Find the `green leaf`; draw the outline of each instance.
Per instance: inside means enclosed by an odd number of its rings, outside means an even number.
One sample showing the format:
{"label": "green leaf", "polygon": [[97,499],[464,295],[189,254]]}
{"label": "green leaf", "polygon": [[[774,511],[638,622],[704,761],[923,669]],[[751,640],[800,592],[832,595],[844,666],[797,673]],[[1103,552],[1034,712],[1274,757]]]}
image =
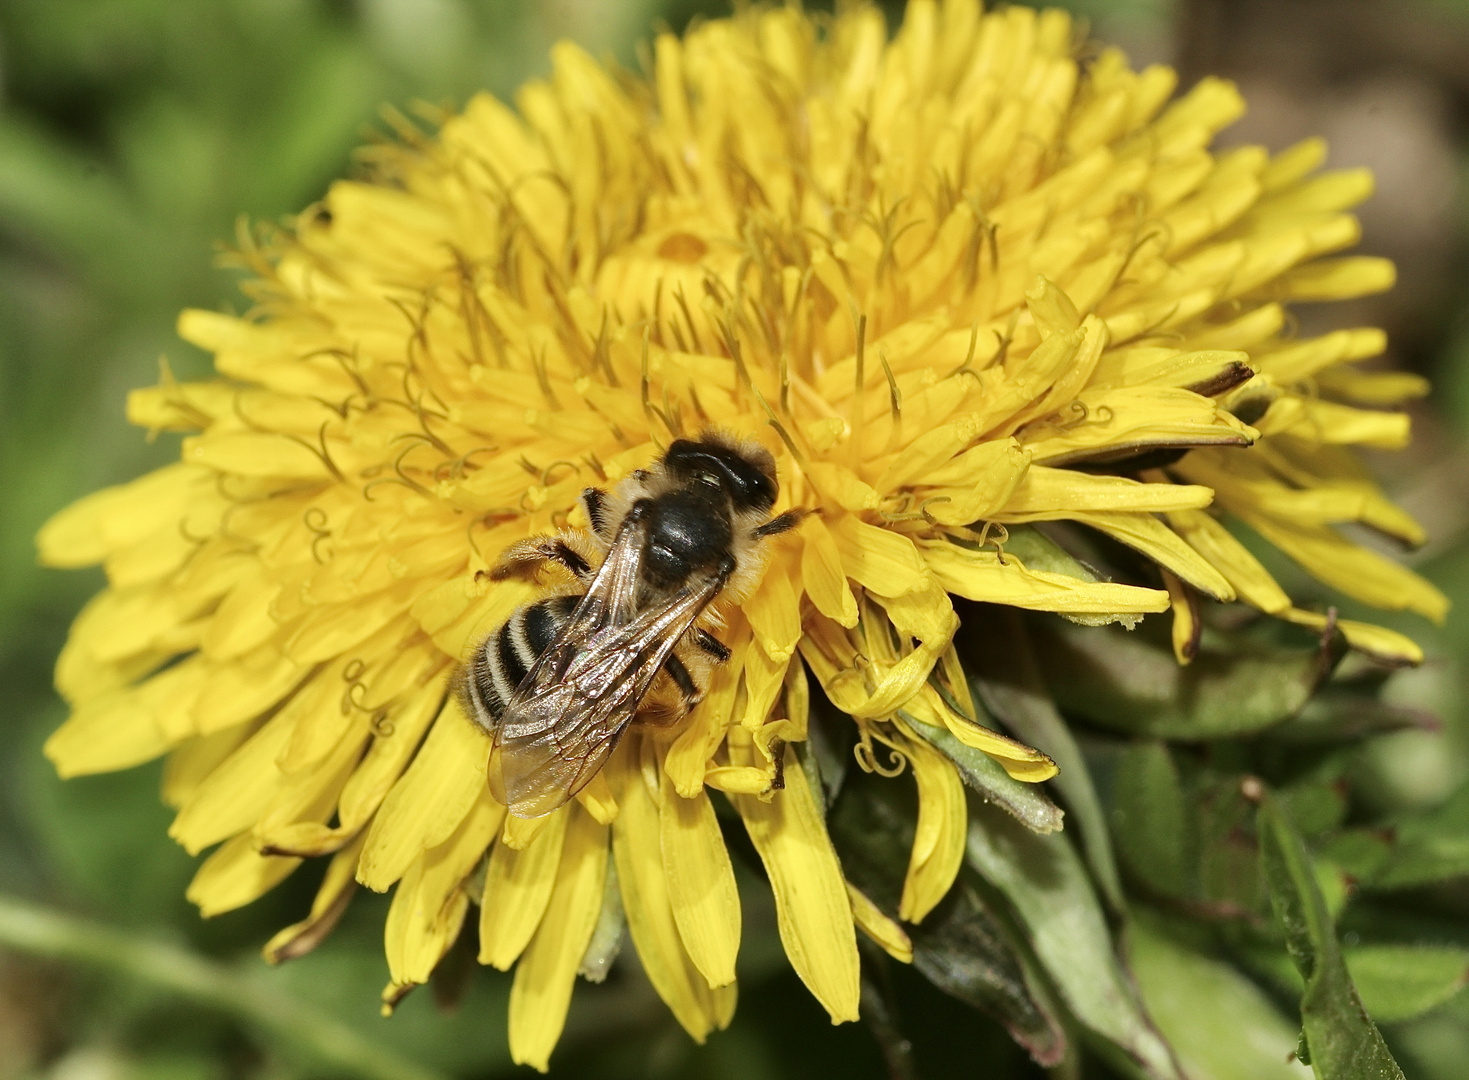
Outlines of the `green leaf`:
{"label": "green leaf", "polygon": [[1442,727],[1437,718],[1425,710],[1392,704],[1379,699],[1374,692],[1366,694],[1361,687],[1328,685],[1321,688],[1294,717],[1268,731],[1266,736],[1273,741],[1297,744],[1349,743],[1374,735],[1412,729],[1433,731]]}
{"label": "green leaf", "polygon": [[1119,912],[1124,908],[1121,886],[1106,819],[1091,774],[1068,725],[1059,713],[1044,682],[1023,620],[1013,607],[985,607],[982,620],[967,620],[960,647],[974,696],[1020,739],[1044,751],[1056,762],[1060,773],[1050,782],[1076,818],[1084,855],[1110,909]]}
{"label": "green leaf", "polygon": [[1348,828],[1328,838],[1318,846],[1322,857],[1331,861],[1352,877],[1359,886],[1370,887],[1391,855],[1394,838],[1390,828]]}
{"label": "green leaf", "polygon": [[1116,779],[1116,807],[1113,817],[1119,854],[1131,873],[1165,896],[1182,896],[1190,891],[1189,825],[1192,811],[1185,802],[1181,779],[1166,746],[1157,741],[1132,745],[1119,761]]}
{"label": "green leaf", "polygon": [[1280,723],[1298,713],[1345,652],[1338,635],[1322,649],[1290,649],[1257,645],[1236,637],[1206,631],[1194,661],[1187,667],[1177,665],[1170,647],[1148,628],[1132,633],[1116,628],[1082,628],[1052,618],[1031,623],[1038,630],[1037,653],[1058,706],[1110,730],[1156,738],[1195,741],[1250,734]]}
{"label": "green leaf", "polygon": [[1144,998],[1158,1026],[1172,1044],[1190,1080],[1310,1080],[1310,1069],[1290,1058],[1297,1045],[1297,1032],[1256,984],[1230,964],[1196,951],[1167,934],[1154,919],[1140,918],[1129,925],[1129,960]]}
{"label": "green leaf", "polygon": [[914,945],[914,965],[932,984],[969,1005],[997,1016],[1015,1038],[1041,1066],[1055,1066],[1064,1059],[1067,1045],[1065,1036],[1017,951],[1008,942],[1001,924],[962,875],[954,888],[910,935]]}
{"label": "green leaf", "polygon": [[1334,759],[1324,769],[1300,779],[1277,792],[1277,796],[1297,828],[1305,837],[1315,837],[1340,827],[1348,811],[1346,786],[1339,775],[1344,763]]}
{"label": "green leaf", "polygon": [[1469,783],[1457,790],[1440,808],[1427,814],[1399,820],[1393,829],[1394,841],[1383,865],[1365,884],[1381,889],[1407,888],[1463,876],[1469,873]]}
{"label": "green leaf", "polygon": [[1182,901],[1196,917],[1228,921],[1260,912],[1264,900],[1257,871],[1258,858],[1252,830],[1255,807],[1240,794],[1241,775],[1210,768],[1198,759],[1173,752],[1162,742],[1134,743],[1119,757],[1112,783],[1113,823],[1119,854],[1132,882],[1148,895]]}
{"label": "green leaf", "polygon": [[[907,927],[914,952],[913,966],[940,990],[999,1020],[1040,1065],[1056,1065],[1065,1055],[1067,1039],[1002,923],[963,877],[921,924]],[[862,774],[853,776],[830,816],[828,826],[847,878],[889,916],[895,918],[914,834],[916,804],[911,782]]]}
{"label": "green leaf", "polygon": [[1344,949],[1346,964],[1363,1003],[1373,1017],[1382,1022],[1393,1022],[1412,1018],[1430,1010],[1450,999],[1469,982],[1469,950],[1435,946],[1391,945],[1363,945]]}
{"label": "green leaf", "polygon": [[[964,744],[947,729],[925,723],[904,712],[900,714],[916,733],[942,753],[956,766],[963,780],[985,800],[999,806],[1031,830],[1041,833],[1053,833],[1062,829],[1063,813],[1049,798],[1040,785],[1022,782],[1011,777],[997,761],[981,751]],[[984,724],[988,717],[979,717],[979,723]]]}
{"label": "green leaf", "polygon": [[972,804],[967,846],[968,863],[1007,898],[1044,970],[1078,1020],[1101,1040],[1101,1050],[1159,1080],[1178,1080],[1182,1075],[1169,1046],[1153,1025],[1115,951],[1102,908],[1079,856],[1063,835],[1032,833],[992,807]]}
{"label": "green leaf", "polygon": [[1335,930],[1305,845],[1274,798],[1265,792],[1257,815],[1261,870],[1268,885],[1273,908],[1286,939],[1287,950],[1306,984],[1300,1003],[1303,1028],[1302,1046],[1321,1080],[1405,1080],[1377,1028],[1362,1005],[1338,945]]}
{"label": "green leaf", "polygon": [[1187,803],[1197,823],[1197,898],[1203,909],[1225,918],[1237,918],[1257,913],[1268,914],[1265,892],[1258,871],[1258,852],[1253,827],[1255,808],[1242,794],[1240,774],[1200,769],[1187,784]]}

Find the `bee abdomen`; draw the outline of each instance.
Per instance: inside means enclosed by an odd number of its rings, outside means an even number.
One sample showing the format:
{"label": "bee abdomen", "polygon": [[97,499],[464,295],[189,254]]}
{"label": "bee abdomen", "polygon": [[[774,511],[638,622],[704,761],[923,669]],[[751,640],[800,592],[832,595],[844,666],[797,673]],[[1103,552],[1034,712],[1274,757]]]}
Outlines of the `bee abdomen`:
{"label": "bee abdomen", "polygon": [[555,595],[518,608],[505,624],[489,635],[477,650],[469,666],[464,687],[473,718],[483,727],[492,728],[500,720],[506,705],[537,659],[550,645],[575,608],[580,597]]}

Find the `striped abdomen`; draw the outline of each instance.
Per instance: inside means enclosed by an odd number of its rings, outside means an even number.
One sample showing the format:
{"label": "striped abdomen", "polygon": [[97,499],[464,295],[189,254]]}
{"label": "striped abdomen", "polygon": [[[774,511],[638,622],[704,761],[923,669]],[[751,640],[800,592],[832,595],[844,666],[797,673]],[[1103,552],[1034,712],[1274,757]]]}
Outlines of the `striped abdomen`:
{"label": "striped abdomen", "polygon": [[502,716],[505,706],[536,660],[552,643],[581,598],[571,595],[547,597],[517,609],[506,623],[490,635],[478,649],[465,674],[464,691],[472,718],[486,729],[493,729]]}

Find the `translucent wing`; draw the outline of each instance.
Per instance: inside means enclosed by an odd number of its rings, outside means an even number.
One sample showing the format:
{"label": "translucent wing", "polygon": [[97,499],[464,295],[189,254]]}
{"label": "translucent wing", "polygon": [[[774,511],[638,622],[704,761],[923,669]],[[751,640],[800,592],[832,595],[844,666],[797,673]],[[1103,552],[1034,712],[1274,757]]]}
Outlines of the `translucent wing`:
{"label": "translucent wing", "polygon": [[508,701],[496,732],[490,779],[492,791],[517,817],[532,818],[546,815],[576,794],[603,766],[675,644],[723,586],[723,576],[684,590],[642,612],[634,610],[644,531],[636,521],[625,521],[604,563],[581,602]]}

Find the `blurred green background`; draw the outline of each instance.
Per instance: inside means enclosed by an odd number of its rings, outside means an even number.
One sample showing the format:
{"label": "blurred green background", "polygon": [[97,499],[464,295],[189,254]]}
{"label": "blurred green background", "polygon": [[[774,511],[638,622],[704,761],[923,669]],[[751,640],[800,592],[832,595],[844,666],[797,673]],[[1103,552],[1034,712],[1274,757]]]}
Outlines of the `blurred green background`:
{"label": "blurred green background", "polygon": [[[258,960],[257,947],[310,904],[301,876],[253,907],[204,924],[182,897],[193,862],[167,840],[156,767],[60,784],[39,751],[63,715],[49,673],[70,620],[102,576],[38,569],[31,538],[47,516],[86,491],[130,478],[177,455],[177,440],[148,441],[122,420],[125,391],[154,380],[162,353],[181,377],[205,372],[206,359],[173,336],[180,307],[239,308],[236,276],[215,264],[240,215],[273,221],[319,198],[331,178],[352,172],[352,149],[372,136],[383,103],[461,103],[478,88],[504,95],[543,69],[549,43],[564,36],[635,65],[635,42],[660,21],[676,28],[725,4],[682,0],[0,0],[0,687],[0,895],[35,901],[118,933],[71,943],[88,961],[44,959],[46,929],[0,909],[0,937],[39,935],[35,949],[0,953],[0,1078],[47,1075],[64,1080],[348,1075],[354,1054],[375,1077],[484,1076],[512,1071],[504,1045],[505,975],[479,970],[456,1011],[420,991],[388,1022],[377,1017],[377,994],[387,977],[380,944],[383,898],[359,895],[338,933],[315,955],[273,971]],[[1465,714],[1469,605],[1469,273],[1464,191],[1469,143],[1469,4],[1422,0],[1091,0],[1069,5],[1138,62],[1175,62],[1188,82],[1208,72],[1238,78],[1252,110],[1226,141],[1259,141],[1276,150],[1318,131],[1333,141],[1332,163],[1377,169],[1380,193],[1364,208],[1365,250],[1394,257],[1402,273],[1395,293],[1326,312],[1302,312],[1304,324],[1383,324],[1395,343],[1390,362],[1434,377],[1438,393],[1417,411],[1415,449],[1374,461],[1392,491],[1428,525],[1435,539],[1411,559],[1458,602],[1446,628],[1395,621],[1428,645],[1432,660],[1392,684],[1399,703],[1434,709],[1444,730],[1393,735],[1361,750],[1352,783],[1384,813],[1436,805],[1469,774]],[[832,1029],[780,960],[764,889],[747,890],[749,937],[734,1028],[696,1049],[634,973],[602,988],[581,988],[554,1072],[582,1076],[884,1076],[876,1044],[860,1025]],[[999,1030],[912,978],[908,1019],[925,1074],[1039,1075]],[[1469,1052],[1469,1009],[1464,995],[1388,1035],[1412,1077],[1461,1078]],[[1469,916],[1463,887],[1430,907]]]}

